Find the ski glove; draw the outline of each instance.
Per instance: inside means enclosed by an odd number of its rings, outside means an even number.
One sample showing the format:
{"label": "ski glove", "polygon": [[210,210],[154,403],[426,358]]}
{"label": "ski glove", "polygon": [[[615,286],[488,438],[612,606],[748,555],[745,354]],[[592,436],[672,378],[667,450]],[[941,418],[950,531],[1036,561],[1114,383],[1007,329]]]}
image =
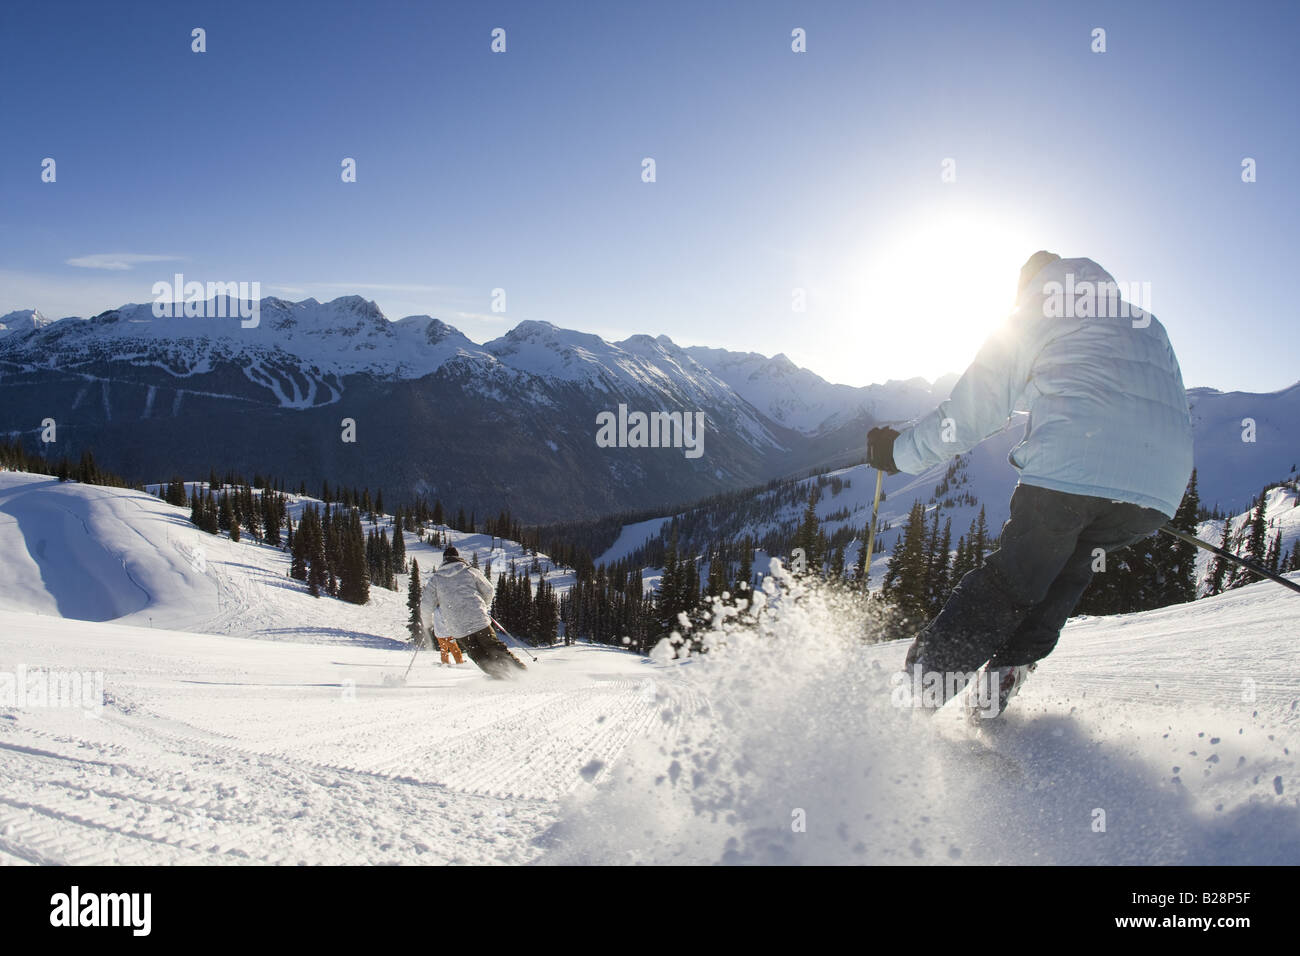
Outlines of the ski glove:
{"label": "ski glove", "polygon": [[900,433],[892,428],[886,426],[871,429],[868,434],[867,447],[868,463],[874,468],[891,475],[897,474],[899,470],[895,465],[893,453],[894,442]]}

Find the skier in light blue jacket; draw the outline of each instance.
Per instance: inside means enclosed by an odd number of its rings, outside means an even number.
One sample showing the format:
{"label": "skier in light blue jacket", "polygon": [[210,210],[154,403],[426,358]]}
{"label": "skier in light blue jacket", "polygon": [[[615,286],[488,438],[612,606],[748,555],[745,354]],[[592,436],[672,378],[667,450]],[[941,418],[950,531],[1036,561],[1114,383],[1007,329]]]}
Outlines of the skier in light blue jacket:
{"label": "skier in light blue jacket", "polygon": [[1063,625],[1091,581],[1096,550],[1113,551],[1149,535],[1176,513],[1192,470],[1191,421],[1180,368],[1163,326],[1154,316],[1123,299],[1113,278],[1089,258],[1068,259],[1040,250],[1022,267],[1016,307],[1006,323],[986,341],[945,402],[903,432],[874,428],[868,438],[868,461],[882,471],[915,474],[968,450],[1004,426],[1014,410],[1030,412],[1025,434],[1008,457],[1021,474],[997,550],[959,582],[940,614],[916,637],[906,659],[909,672],[944,675],[943,686],[956,691],[985,663],[998,699],[989,703],[999,714],[1035,663],[1054,649]]}

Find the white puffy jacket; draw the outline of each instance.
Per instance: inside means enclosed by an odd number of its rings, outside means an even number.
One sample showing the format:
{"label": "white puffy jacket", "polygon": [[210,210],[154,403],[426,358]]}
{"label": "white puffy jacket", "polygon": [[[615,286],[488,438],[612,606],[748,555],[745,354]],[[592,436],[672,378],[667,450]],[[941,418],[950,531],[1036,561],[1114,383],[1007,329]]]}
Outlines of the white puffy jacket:
{"label": "white puffy jacket", "polygon": [[1062,259],[1048,265],[1030,282],[1007,324],[988,339],[945,403],[898,436],[893,451],[898,469],[913,475],[971,448],[1003,426],[1014,409],[1031,412],[1023,440],[1011,451],[1010,462],[1021,471],[1021,482],[1060,491],[1129,502],[1174,515],[1192,470],[1192,433],[1189,409],[1178,363],[1163,326],[1149,313],[1136,323],[1131,317],[1044,317],[1048,283],[1098,284],[1115,282],[1099,265],[1088,259]]}
{"label": "white puffy jacket", "polygon": [[490,626],[489,610],[494,592],[493,586],[481,572],[457,559],[449,559],[430,576],[422,601],[425,621],[432,625],[434,610],[441,610],[443,626],[448,633],[439,633],[440,637],[461,638]]}

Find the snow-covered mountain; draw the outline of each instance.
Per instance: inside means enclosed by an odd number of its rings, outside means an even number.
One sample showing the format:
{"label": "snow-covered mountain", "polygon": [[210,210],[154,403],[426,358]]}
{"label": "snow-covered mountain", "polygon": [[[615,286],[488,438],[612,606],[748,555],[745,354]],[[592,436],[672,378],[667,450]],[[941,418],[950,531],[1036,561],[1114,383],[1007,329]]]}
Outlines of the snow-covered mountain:
{"label": "snow-covered mountain", "polygon": [[51,321],[36,309],[13,311],[0,317],[0,337],[14,333],[34,330],[48,325]]}
{"label": "snow-covered mountain", "polygon": [[811,371],[797,366],[783,353],[770,358],[757,353],[742,353],[719,348],[691,347],[684,351],[775,421],[806,434],[818,434],[864,418],[880,421],[904,421],[936,405],[948,395],[957,378],[955,374],[942,377],[932,384],[920,378],[856,387],[829,383]]}
{"label": "snow-covered mountain", "polygon": [[[245,329],[232,300],[210,301],[203,311],[232,318],[155,318],[151,305],[128,305],[93,317],[50,320],[33,310],[9,314],[0,344],[0,433],[26,435],[33,444],[40,421],[53,417],[59,425],[55,456],[93,449],[103,465],[140,480],[226,468],[282,474],[291,484],[329,480],[387,489],[402,498],[425,494],[491,510],[507,505],[525,520],[548,521],[678,504],[789,474],[831,470],[861,458],[864,434],[877,421],[902,422],[928,411],[947,395],[954,379],[894,381],[857,388],[830,383],[784,357],[677,345],[665,336],[636,335],[619,342],[530,320],[482,346],[430,315],[389,321],[371,300],[349,295],[327,302],[262,299],[256,326]],[[1300,455],[1300,384],[1268,395],[1191,389],[1202,494],[1207,504],[1241,510],[1264,484],[1285,475]],[[704,412],[707,424],[703,458],[686,460],[677,449],[597,448],[595,417],[622,404],[631,410]],[[357,423],[357,443],[339,440],[345,417]],[[1000,488],[1013,474],[994,454]],[[979,497],[993,508],[1007,495],[991,490]]]}
{"label": "snow-covered mountain", "polygon": [[[87,319],[67,318],[13,332],[0,341],[0,431],[34,436],[38,422],[54,417],[59,427],[56,453],[76,457],[90,447],[106,467],[142,480],[229,467],[282,474],[291,482],[328,480],[389,489],[405,499],[421,493],[491,510],[507,505],[526,520],[552,520],[689,500],[799,470],[854,460],[874,417],[856,394],[835,405],[836,388],[803,371],[798,382],[824,393],[822,420],[812,424],[809,411],[792,425],[750,388],[740,388],[664,337],[634,336],[620,343],[530,320],[481,347],[439,319],[414,315],[390,322],[372,301],[350,295],[328,302],[261,299],[251,328],[239,321],[251,305],[226,299],[208,301],[201,317],[155,317],[152,305],[131,304]],[[707,424],[702,458],[685,460],[680,449],[596,447],[596,416],[623,404],[631,411],[703,412]],[[920,414],[933,400],[921,384],[898,392],[887,408],[891,415]],[[357,443],[341,443],[341,421],[356,421]]]}
{"label": "snow-covered mountain", "polygon": [[1218,505],[1224,510],[1238,512],[1244,510],[1265,485],[1283,479],[1300,468],[1300,382],[1288,388],[1269,393],[1223,392],[1209,388],[1193,388],[1188,391],[1195,437],[1195,453],[1201,499],[1209,508]]}
{"label": "snow-covered mountain", "polygon": [[[222,318],[155,316],[151,304],[129,304],[86,320],[73,317],[51,323],[46,319],[23,326],[26,332],[40,330],[42,335],[8,343],[8,355],[37,367],[69,370],[99,361],[126,361],[141,367],[156,366],[181,379],[201,375],[224,362],[240,360],[250,381],[273,392],[277,401],[287,407],[306,407],[338,401],[339,394],[331,384],[348,375],[365,374],[417,378],[435,371],[447,362],[460,357],[490,361],[492,357],[453,328],[428,316],[412,316],[390,323],[373,301],[348,295],[323,304],[311,298],[295,303],[271,297],[259,301],[257,324],[245,328],[237,316],[240,303],[224,297],[204,304],[204,313]],[[284,388],[285,380],[264,374],[267,361],[286,376],[302,376],[309,388]]]}

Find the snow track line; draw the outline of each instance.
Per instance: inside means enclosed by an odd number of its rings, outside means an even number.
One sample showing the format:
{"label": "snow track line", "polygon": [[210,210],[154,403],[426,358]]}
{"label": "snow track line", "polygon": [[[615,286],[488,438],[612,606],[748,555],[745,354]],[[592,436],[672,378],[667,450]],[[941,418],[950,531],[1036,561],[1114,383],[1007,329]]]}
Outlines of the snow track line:
{"label": "snow track line", "polygon": [[[244,761],[259,772],[254,780],[242,776],[234,787],[222,780],[229,775],[228,759],[221,755],[186,754],[181,757],[197,764],[182,774],[172,770],[144,771],[124,766],[109,778],[100,773],[83,782],[41,779],[37,772],[0,773],[0,833],[5,837],[0,850],[25,862],[42,864],[300,862],[307,860],[335,863],[395,862],[420,856],[439,841],[431,831],[439,826],[436,812],[451,794],[440,784],[357,771],[352,772],[244,755]],[[375,831],[375,809],[397,811],[401,820],[415,820],[363,849],[347,846],[361,831]],[[555,809],[547,802],[525,801],[511,804],[509,817],[523,815],[521,825],[538,832]],[[480,799],[474,817],[500,816],[500,801]],[[309,814],[303,796],[324,796],[330,803],[322,813],[317,798]],[[394,846],[410,842],[409,854],[393,858]],[[43,754],[27,756],[32,763],[57,759]],[[178,781],[200,790],[177,792]],[[267,815],[275,825],[270,834],[265,832]],[[171,792],[179,796],[160,799],[157,794]],[[94,785],[98,779],[110,785],[102,788]],[[295,822],[306,815],[306,826]]]}
{"label": "snow track line", "polygon": [[[38,750],[11,746],[6,749],[25,758],[18,763],[27,773],[11,771],[12,761],[0,769],[0,839],[9,840],[8,850],[21,856],[34,852],[38,863],[84,863],[92,866],[104,863],[158,862],[157,847],[140,847],[138,841],[167,847],[183,855],[202,851],[194,842],[194,830],[176,822],[178,807],[168,802],[93,786],[96,779],[112,780],[123,771],[99,760],[81,759],[83,772],[91,774],[85,784],[43,777],[31,764],[52,760],[75,763],[77,759]],[[137,823],[154,811],[172,813],[172,818],[142,829]],[[160,783],[149,775],[132,772],[125,777],[155,791]],[[122,819],[121,805],[125,801],[146,807]],[[117,846],[101,855],[81,848],[107,842]],[[166,862],[187,862],[183,857],[173,854]],[[16,835],[24,842],[20,845],[11,841]]]}
{"label": "snow track line", "polygon": [[[112,553],[105,548],[103,550],[118,560],[126,577],[145,597],[145,608],[153,601],[152,595],[135,579],[128,568],[125,553]],[[81,525],[89,541],[103,548],[91,531],[85,519],[66,506],[59,505],[60,509],[77,520]],[[143,538],[139,531],[132,526],[132,530]],[[145,539],[150,549],[154,546]]]}
{"label": "snow track line", "polygon": [[[104,719],[149,741],[164,737],[229,756],[268,758],[303,771],[360,774],[428,785],[466,793],[523,799],[556,799],[582,782],[581,770],[597,759],[607,768],[632,739],[652,728],[659,708],[639,701],[641,682],[628,682],[625,688],[609,684],[567,690],[549,690],[522,700],[518,694],[504,693],[488,707],[482,698],[460,704],[456,709],[484,719],[478,725],[455,732],[439,731],[445,713],[428,714],[421,699],[366,711],[363,720],[334,720],[323,730],[316,715],[306,716],[303,727],[279,726],[276,740],[293,740],[293,755],[280,743],[244,741],[150,715],[126,717],[107,713]],[[394,749],[384,743],[384,754],[372,762],[317,760],[301,755],[343,739],[403,740],[415,736],[418,742]],[[148,720],[147,730],[136,724]]]}
{"label": "snow track line", "polygon": [[[26,817],[0,812],[0,832],[9,837],[16,835],[26,841],[25,845],[33,847],[43,863],[76,863],[84,865],[141,865],[158,863],[158,850],[163,847],[182,852],[194,852],[197,848],[184,846],[165,836],[128,829],[120,825],[62,809],[58,805],[70,798],[43,793],[44,803],[32,803],[0,795],[0,807],[8,807],[13,811],[26,811]],[[149,846],[125,845],[110,852],[106,847],[99,853],[87,854],[79,848],[87,843],[85,834],[66,828],[70,825],[93,831],[103,840],[105,834],[129,840],[142,841]],[[218,857],[202,862],[220,862]],[[185,862],[174,858],[169,863]]]}
{"label": "snow track line", "polygon": [[[520,727],[495,725],[491,730],[509,734],[521,744],[517,750],[499,752],[491,761],[463,763],[471,772],[459,778],[451,777],[456,787],[474,792],[487,792],[509,797],[531,795],[534,788],[558,797],[576,785],[581,779],[577,771],[590,763],[595,744],[604,734],[604,722],[596,722],[596,710],[614,710],[616,714],[621,708],[609,708],[611,701],[598,699],[576,707],[568,694],[540,705],[533,715],[540,722]],[[566,731],[589,724],[599,728],[581,747],[564,746],[564,742],[573,740]],[[565,767],[570,768],[569,786],[563,786]],[[503,781],[509,781],[510,790],[503,790]],[[606,714],[606,721],[614,715]]]}

